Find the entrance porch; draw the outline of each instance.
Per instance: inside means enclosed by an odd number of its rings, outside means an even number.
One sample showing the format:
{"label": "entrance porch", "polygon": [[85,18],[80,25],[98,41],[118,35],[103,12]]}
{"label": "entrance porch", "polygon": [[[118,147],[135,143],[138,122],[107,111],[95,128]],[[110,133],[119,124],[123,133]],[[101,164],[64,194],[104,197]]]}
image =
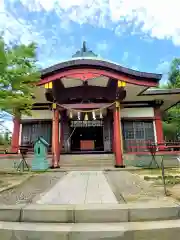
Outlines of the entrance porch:
{"label": "entrance porch", "polygon": [[103,131],[103,127],[98,127],[94,126],[96,127],[76,127],[70,128],[71,134],[72,134],[71,139],[71,146],[70,150],[72,153],[77,152],[84,152],[88,151],[93,152],[91,151],[99,152],[104,151]]}

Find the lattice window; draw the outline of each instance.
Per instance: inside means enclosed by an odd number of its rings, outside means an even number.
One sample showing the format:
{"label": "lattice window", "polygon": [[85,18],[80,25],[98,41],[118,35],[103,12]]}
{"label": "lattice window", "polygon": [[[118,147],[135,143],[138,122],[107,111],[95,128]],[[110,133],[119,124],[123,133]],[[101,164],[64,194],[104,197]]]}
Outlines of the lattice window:
{"label": "lattice window", "polygon": [[[136,151],[140,149],[145,150],[146,150],[146,147],[145,147],[148,141],[154,141],[154,135],[153,122],[151,121],[123,121],[122,123],[123,127],[123,131],[124,145],[125,150],[132,151]],[[144,146],[143,148],[141,147]]]}
{"label": "lattice window", "polygon": [[22,125],[22,139],[21,144],[24,145],[33,145],[34,141],[36,141],[38,137],[43,137],[51,146],[52,130],[52,123],[50,122],[42,122],[40,123],[26,123]]}

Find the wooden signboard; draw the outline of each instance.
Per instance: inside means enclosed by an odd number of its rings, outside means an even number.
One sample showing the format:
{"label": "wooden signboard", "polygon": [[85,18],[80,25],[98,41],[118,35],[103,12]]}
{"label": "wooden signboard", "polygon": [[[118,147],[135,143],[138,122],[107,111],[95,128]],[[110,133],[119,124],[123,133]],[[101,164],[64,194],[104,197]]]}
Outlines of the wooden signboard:
{"label": "wooden signboard", "polygon": [[84,121],[80,121],[76,120],[78,121],[71,121],[70,126],[71,127],[102,127],[103,125],[103,121],[101,120]]}
{"label": "wooden signboard", "polygon": [[81,140],[80,142],[80,146],[81,150],[94,150],[95,145],[94,147],[94,141],[92,140]]}

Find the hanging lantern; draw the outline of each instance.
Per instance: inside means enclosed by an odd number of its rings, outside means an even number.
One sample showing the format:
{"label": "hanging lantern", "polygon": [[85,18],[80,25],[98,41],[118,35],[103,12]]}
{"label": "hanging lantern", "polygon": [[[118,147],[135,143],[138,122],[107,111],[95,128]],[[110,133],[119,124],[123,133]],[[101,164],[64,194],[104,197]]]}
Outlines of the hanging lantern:
{"label": "hanging lantern", "polygon": [[50,83],[47,83],[43,86],[45,86],[45,89],[52,89],[52,82],[48,82]]}
{"label": "hanging lantern", "polygon": [[73,114],[70,110],[69,114],[69,118],[72,119],[73,118]]}
{"label": "hanging lantern", "polygon": [[125,87],[126,86],[126,82],[119,80],[118,81],[118,88]]}
{"label": "hanging lantern", "polygon": [[118,81],[117,86],[118,88],[116,90],[116,100],[122,101],[126,96],[126,89],[125,91],[126,82],[119,80]]}
{"label": "hanging lantern", "polygon": [[86,112],[85,115],[84,120],[87,121],[88,121],[88,114]]}
{"label": "hanging lantern", "polygon": [[101,109],[100,112],[100,119],[104,118],[103,117]]}
{"label": "hanging lantern", "polygon": [[80,120],[80,112],[78,112],[77,116],[78,114],[78,120]]}
{"label": "hanging lantern", "polygon": [[92,116],[93,120],[96,120],[96,115],[94,110],[92,113]]}
{"label": "hanging lantern", "polygon": [[56,110],[55,109],[57,108],[57,104],[55,103],[52,104],[52,109]]}

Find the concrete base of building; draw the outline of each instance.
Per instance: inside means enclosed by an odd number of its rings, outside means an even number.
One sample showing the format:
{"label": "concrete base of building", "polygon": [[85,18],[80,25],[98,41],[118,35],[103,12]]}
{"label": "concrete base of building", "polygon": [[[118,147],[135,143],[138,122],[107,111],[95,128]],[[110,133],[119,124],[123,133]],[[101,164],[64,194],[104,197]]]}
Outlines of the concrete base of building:
{"label": "concrete base of building", "polygon": [[116,165],[113,167],[118,168],[125,168],[127,166],[123,165]]}
{"label": "concrete base of building", "polygon": [[48,168],[51,169],[59,169],[60,168],[59,164],[58,166],[52,166],[52,165]]}
{"label": "concrete base of building", "polygon": [[[67,155],[61,155],[60,165],[61,169],[65,169],[68,170],[74,168],[84,168],[89,169],[87,168],[104,169],[115,168],[117,169],[124,168],[124,166],[114,166],[115,160],[114,154],[87,154],[82,155],[78,154],[74,155],[69,154]],[[152,159],[151,155],[146,154],[142,155],[134,154],[124,154],[124,165],[127,167],[132,167],[147,168],[149,167],[152,160]],[[0,169],[3,170],[7,169],[10,170],[15,170],[21,160],[21,156],[19,155],[11,154],[13,155],[6,155],[6,154],[0,156]],[[180,165],[179,161],[177,159],[178,155],[172,153],[172,155],[168,155],[164,157],[164,165],[166,168],[179,167]],[[32,166],[32,163],[33,155],[27,155],[26,160],[29,166]],[[160,166],[162,160],[162,156],[158,156],[157,155],[156,160],[159,166]],[[52,161],[52,156],[50,155],[49,154],[48,159],[49,165],[51,165]],[[157,166],[153,163],[152,165],[151,163],[151,168],[156,168]]]}

